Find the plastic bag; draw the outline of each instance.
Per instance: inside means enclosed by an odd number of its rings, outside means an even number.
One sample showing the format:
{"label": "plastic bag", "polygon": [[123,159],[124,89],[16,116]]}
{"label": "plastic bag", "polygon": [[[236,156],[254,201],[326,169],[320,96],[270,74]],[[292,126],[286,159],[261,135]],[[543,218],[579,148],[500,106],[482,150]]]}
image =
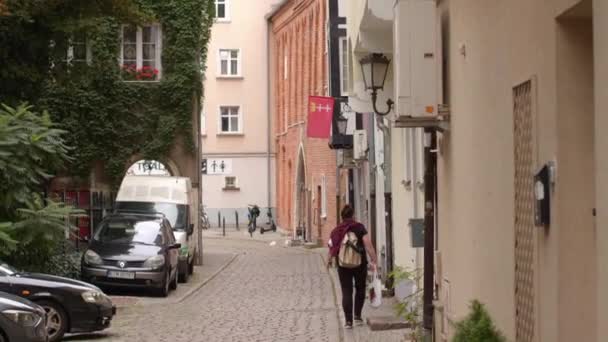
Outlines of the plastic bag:
{"label": "plastic bag", "polygon": [[374,271],[373,278],[369,291],[369,294],[370,304],[373,308],[377,308],[381,306],[382,302],[382,285],[381,280],[379,276],[376,271]]}

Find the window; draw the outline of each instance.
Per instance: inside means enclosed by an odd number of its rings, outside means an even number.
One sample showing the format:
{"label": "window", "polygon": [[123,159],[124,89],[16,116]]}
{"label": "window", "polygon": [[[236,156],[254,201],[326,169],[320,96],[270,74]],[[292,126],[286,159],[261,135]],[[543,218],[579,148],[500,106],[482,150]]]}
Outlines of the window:
{"label": "window", "polygon": [[237,133],[242,133],[240,106],[220,106],[220,133],[224,134]]}
{"label": "window", "polygon": [[327,215],[327,194],[326,181],[326,177],[327,176],[323,175],[321,181],[321,187],[322,191],[321,192],[321,217],[326,219]]}
{"label": "window", "polygon": [[159,80],[161,73],[161,60],[160,55],[161,51],[162,33],[159,25],[150,25],[139,27],[131,25],[123,25],[122,30],[122,40],[120,61],[123,71],[123,79],[129,81],[150,81]]}
{"label": "window", "polygon": [[86,33],[80,32],[73,35],[69,40],[67,54],[67,61],[72,64],[79,63],[89,63],[91,60],[91,54],[90,47],[87,41]]}
{"label": "window", "polygon": [[234,176],[226,176],[224,179],[225,183],[224,188],[224,190],[236,190],[238,189],[237,182],[237,178]]}
{"label": "window", "polygon": [[237,77],[241,75],[240,60],[240,49],[219,49],[219,75],[223,77]]}
{"label": "window", "polygon": [[229,0],[215,0],[215,16],[218,22],[219,21],[228,21],[230,20],[229,15]]}
{"label": "window", "polygon": [[349,57],[348,40],[346,37],[342,37],[339,39],[340,61],[340,79],[341,95],[344,96],[348,95],[349,87],[349,78],[350,74],[349,61],[350,63]]}

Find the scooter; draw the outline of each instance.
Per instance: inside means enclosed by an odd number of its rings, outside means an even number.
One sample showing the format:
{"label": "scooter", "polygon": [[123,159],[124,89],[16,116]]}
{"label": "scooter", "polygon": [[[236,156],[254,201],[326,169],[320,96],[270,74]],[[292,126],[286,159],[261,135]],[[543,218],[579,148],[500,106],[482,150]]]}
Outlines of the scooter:
{"label": "scooter", "polygon": [[269,226],[268,228],[260,227],[260,233],[263,234],[269,231],[276,232],[277,228],[274,219],[273,221],[272,213],[270,207],[269,209],[268,207],[267,212],[268,221],[266,225]]}

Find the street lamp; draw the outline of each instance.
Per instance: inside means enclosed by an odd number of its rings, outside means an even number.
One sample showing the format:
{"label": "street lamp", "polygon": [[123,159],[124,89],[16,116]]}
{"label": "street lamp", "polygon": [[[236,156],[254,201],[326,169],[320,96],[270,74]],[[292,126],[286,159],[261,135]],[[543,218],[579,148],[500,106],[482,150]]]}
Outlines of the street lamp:
{"label": "street lamp", "polygon": [[338,118],[336,118],[336,121],[338,132],[341,135],[346,135],[348,119],[342,115],[342,113],[341,112]]}
{"label": "street lamp", "polygon": [[394,103],[390,98],[387,100],[388,110],[385,112],[381,112],[376,108],[377,94],[377,90],[383,90],[385,81],[388,73],[388,69],[391,61],[383,54],[379,53],[373,53],[364,57],[359,61],[362,71],[365,90],[371,90],[372,105],[375,113],[382,116],[389,114]]}

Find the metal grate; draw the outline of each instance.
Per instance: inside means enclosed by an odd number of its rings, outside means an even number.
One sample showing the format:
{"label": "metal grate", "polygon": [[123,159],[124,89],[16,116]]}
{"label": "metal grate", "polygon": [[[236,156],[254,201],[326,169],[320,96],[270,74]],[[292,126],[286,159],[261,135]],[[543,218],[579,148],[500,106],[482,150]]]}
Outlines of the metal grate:
{"label": "metal grate", "polygon": [[516,342],[534,342],[535,330],[535,313],[534,266],[535,262],[534,215],[533,170],[534,164],[533,125],[532,82],[528,81],[514,88],[514,138],[515,186],[515,286]]}

